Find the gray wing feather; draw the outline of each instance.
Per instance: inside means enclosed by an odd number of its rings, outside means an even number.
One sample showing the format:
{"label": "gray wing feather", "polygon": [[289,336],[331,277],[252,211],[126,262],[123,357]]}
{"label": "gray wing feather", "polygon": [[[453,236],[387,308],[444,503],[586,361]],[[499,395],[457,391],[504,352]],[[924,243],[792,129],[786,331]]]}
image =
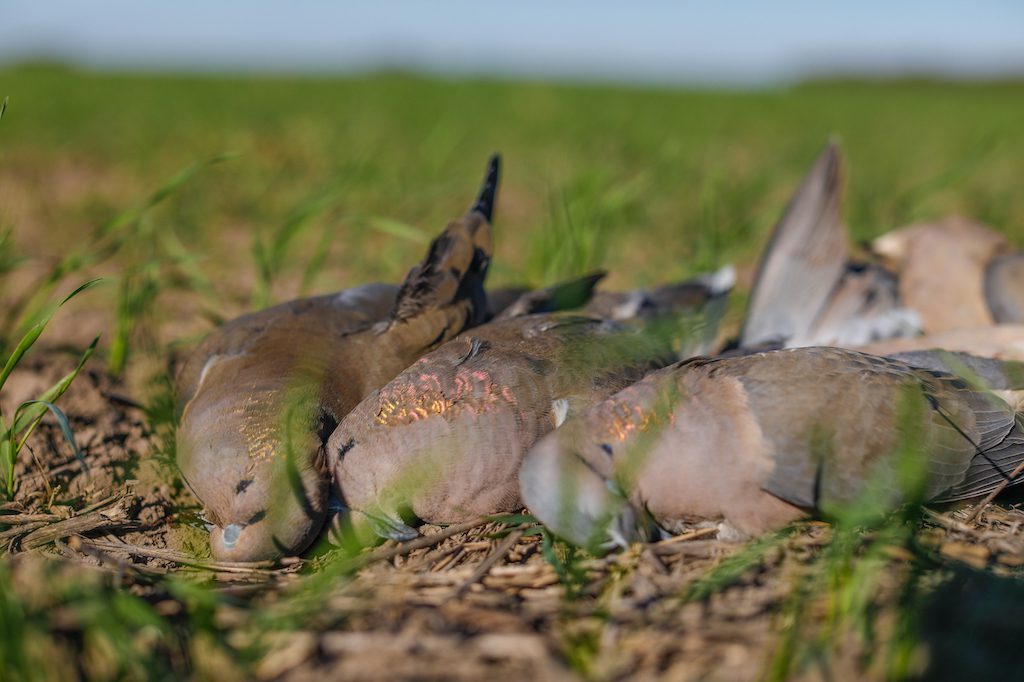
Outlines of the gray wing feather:
{"label": "gray wing feather", "polygon": [[940,349],[912,351],[893,354],[889,357],[919,368],[953,374],[991,390],[1024,390],[1024,363],[1020,362],[978,357],[967,353],[949,351]]}
{"label": "gray wing feather", "polygon": [[748,346],[797,337],[805,338],[826,304],[833,289],[841,277],[848,258],[845,231],[841,220],[842,176],[840,153],[836,145],[830,142],[804,179],[775,229],[758,269],[741,338],[741,345]]}

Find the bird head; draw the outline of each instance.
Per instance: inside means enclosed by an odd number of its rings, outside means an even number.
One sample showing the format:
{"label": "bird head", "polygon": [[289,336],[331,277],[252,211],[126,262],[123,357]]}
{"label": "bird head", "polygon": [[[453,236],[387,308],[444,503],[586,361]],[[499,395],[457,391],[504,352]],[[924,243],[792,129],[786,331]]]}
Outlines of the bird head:
{"label": "bird head", "polygon": [[[283,405],[278,391],[252,391],[242,402],[227,396],[218,398],[210,392],[196,397],[202,403],[211,400],[213,404],[189,404],[178,428],[177,460],[186,482],[204,507],[208,519],[212,525],[210,541],[213,558],[223,561],[262,561],[299,553],[314,540],[325,518],[328,485],[323,455],[323,440],[317,431],[331,428],[331,420],[316,416],[317,411],[304,404]],[[324,422],[319,430],[311,421]]]}
{"label": "bird head", "polygon": [[587,437],[584,419],[573,419],[538,442],[527,455],[520,470],[519,479],[522,499],[532,514],[557,535],[574,544],[596,551],[619,547],[624,548],[636,542],[649,540],[655,528],[647,512],[635,507],[614,480],[610,462],[602,465],[601,458],[611,460],[600,445]]}

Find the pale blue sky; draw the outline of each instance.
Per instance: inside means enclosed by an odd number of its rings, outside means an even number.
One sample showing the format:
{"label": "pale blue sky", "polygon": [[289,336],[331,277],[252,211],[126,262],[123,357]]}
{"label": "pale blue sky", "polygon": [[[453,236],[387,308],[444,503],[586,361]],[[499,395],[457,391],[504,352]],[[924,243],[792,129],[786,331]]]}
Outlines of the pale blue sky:
{"label": "pale blue sky", "polygon": [[766,83],[835,72],[884,73],[924,72],[962,77],[1024,75],[1024,2],[1017,0],[982,0],[958,2],[931,0],[838,2],[802,0],[703,2],[652,0],[633,2],[529,0],[512,2],[401,0],[338,2],[295,0],[290,2],[178,0],[174,2],[55,0],[0,0],[0,63],[35,57],[58,57],[99,67],[281,71],[346,71],[393,67],[440,72],[675,82]]}

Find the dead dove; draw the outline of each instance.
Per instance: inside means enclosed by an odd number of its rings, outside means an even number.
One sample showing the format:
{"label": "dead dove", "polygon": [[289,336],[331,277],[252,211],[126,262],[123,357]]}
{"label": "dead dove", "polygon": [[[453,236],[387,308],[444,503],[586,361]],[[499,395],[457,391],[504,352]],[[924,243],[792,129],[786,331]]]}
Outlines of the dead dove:
{"label": "dead dove", "polygon": [[924,334],[935,334],[954,329],[978,327],[999,321],[1012,322],[1024,321],[1014,317],[1019,299],[1024,293],[1016,284],[1018,280],[1016,259],[1001,257],[1011,249],[1006,238],[981,224],[961,217],[949,217],[938,221],[914,224],[888,233],[872,241],[872,250],[884,258],[897,274],[899,281],[899,294],[902,304],[919,314]]}
{"label": "dead dove", "polygon": [[323,445],[341,419],[366,395],[383,385],[425,353],[483,319],[486,304],[483,284],[492,252],[491,218],[497,190],[499,159],[492,157],[479,198],[464,217],[452,221],[431,244],[425,259],[411,270],[396,294],[390,286],[374,285],[287,303],[234,320],[211,334],[184,365],[177,381],[184,406],[177,434],[177,462],[186,482],[203,505],[212,527],[211,548],[216,560],[259,561],[302,551],[316,536],[327,513],[328,473]]}
{"label": "dead dove", "polygon": [[838,146],[830,141],[802,182],[777,225],[760,261],[739,343],[744,348],[765,346],[790,347],[813,345],[861,345],[876,340],[915,334],[919,332],[916,315],[900,303],[894,277],[876,264],[855,262],[851,259],[841,213],[843,176],[842,159]]}
{"label": "dead dove", "polygon": [[472,329],[425,356],[357,406],[341,423],[327,444],[337,497],[352,517],[386,538],[407,539],[417,533],[405,523],[412,517],[432,523],[449,523],[519,508],[517,476],[520,460],[531,445],[573,413],[639,379],[648,370],[673,360],[672,340],[594,317],[548,313],[498,321]]}
{"label": "dead dove", "polygon": [[902,482],[901,451],[921,465],[920,499],[935,503],[977,498],[997,488],[1024,459],[1024,434],[1013,410],[1004,402],[948,373],[915,367],[899,361],[836,348],[807,348],[766,352],[732,359],[696,359],[659,370],[602,402],[540,441],[527,455],[520,471],[521,496],[531,512],[553,531],[573,543],[594,547],[610,539],[617,545],[648,538],[648,518],[673,534],[695,524],[718,525],[722,533],[746,536],[768,532],[814,512],[825,512],[856,501],[870,486],[892,507],[915,497]]}

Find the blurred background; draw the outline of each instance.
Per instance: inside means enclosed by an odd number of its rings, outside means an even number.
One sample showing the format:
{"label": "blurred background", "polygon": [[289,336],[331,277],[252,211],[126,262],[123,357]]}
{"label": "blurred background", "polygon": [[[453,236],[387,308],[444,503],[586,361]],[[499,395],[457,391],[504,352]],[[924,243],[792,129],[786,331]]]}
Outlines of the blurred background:
{"label": "blurred background", "polygon": [[[501,150],[506,162],[499,209],[494,282],[542,284],[600,266],[612,270],[611,287],[627,287],[682,277],[732,261],[748,274],[787,198],[827,137],[837,135],[848,158],[847,221],[858,241],[917,219],[961,212],[1024,240],[1024,136],[1020,123],[1024,105],[1024,5],[1006,0],[971,2],[728,2],[521,2],[511,6],[464,2],[181,2],[148,7],[137,3],[6,0],[0,25],[0,96],[9,98],[0,129],[0,221],[23,260],[7,285],[8,296],[77,269],[116,278],[89,300],[99,308],[121,310],[122,347],[139,333],[133,316],[173,313],[154,338],[162,343],[192,338],[222,318],[290,296],[378,279],[397,280],[418,257],[426,240],[473,197],[488,153]],[[71,334],[80,342],[110,327],[109,314],[80,314]]]}

